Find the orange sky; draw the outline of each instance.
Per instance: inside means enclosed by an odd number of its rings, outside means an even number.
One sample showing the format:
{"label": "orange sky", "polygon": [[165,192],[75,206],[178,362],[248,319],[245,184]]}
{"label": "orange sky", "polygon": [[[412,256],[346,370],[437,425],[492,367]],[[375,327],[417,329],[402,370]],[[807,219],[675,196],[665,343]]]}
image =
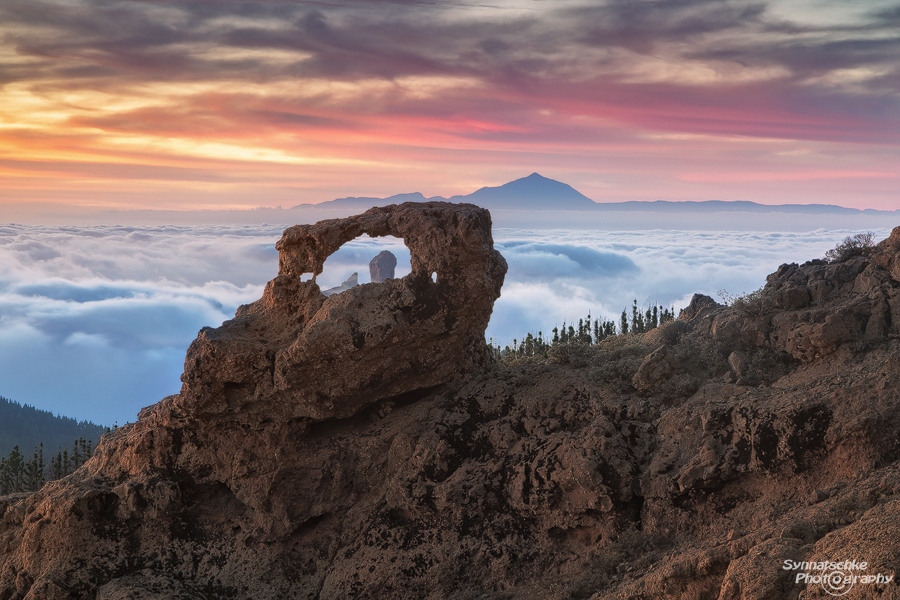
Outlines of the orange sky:
{"label": "orange sky", "polygon": [[509,181],[535,171],[570,184],[596,201],[649,200],[750,200],[762,203],[828,203],[861,208],[900,209],[900,7],[875,0],[854,8],[816,0],[786,0],[763,3],[693,0],[652,3],[575,1],[500,0],[488,6],[469,2],[394,1],[174,1],[4,0],[0,11],[0,205],[189,209],[293,205],[351,195],[384,196],[404,192],[449,196]]}

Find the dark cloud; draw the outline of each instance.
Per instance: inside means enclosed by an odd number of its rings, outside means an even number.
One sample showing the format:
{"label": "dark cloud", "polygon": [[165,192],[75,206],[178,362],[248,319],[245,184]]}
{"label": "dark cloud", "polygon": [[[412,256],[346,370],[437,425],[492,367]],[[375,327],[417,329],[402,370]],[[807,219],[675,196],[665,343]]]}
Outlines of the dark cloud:
{"label": "dark cloud", "polygon": [[[150,107],[107,114],[82,115],[70,118],[68,123],[72,125],[101,128],[106,131],[139,132],[164,136],[189,135],[210,139],[244,134],[248,129],[258,131],[269,128],[278,128],[282,130],[301,130],[313,128],[352,129],[352,121],[313,114],[304,107],[252,96],[214,94],[192,96],[179,106]],[[171,170],[173,179],[182,179],[189,173],[188,169],[169,167],[160,169],[159,175]],[[226,174],[211,172],[203,174],[213,179],[227,178]]]}
{"label": "dark cloud", "polygon": [[573,9],[571,14],[584,24],[579,37],[585,43],[607,47],[622,47],[642,53],[650,52],[655,48],[666,43],[687,41],[708,34],[747,29],[759,24],[766,9],[765,3],[730,2],[719,0],[687,0],[636,2],[625,0],[614,0],[607,3]]}
{"label": "dark cloud", "polygon": [[886,25],[895,27],[900,26],[900,4],[899,4],[892,7],[880,9],[872,12],[872,16]]}
{"label": "dark cloud", "polygon": [[134,289],[123,285],[102,282],[89,285],[61,280],[63,281],[47,281],[36,283],[28,283],[14,287],[14,292],[22,296],[39,297],[55,300],[78,302],[93,302],[117,298],[133,298],[136,293]]}
{"label": "dark cloud", "polygon": [[[534,17],[493,15],[477,18],[460,9],[466,3],[392,2],[251,2],[106,3],[77,1],[64,5],[12,0],[0,12],[9,25],[6,39],[23,55],[48,59],[80,57],[84,65],[43,65],[57,75],[78,78],[109,76],[111,69],[127,79],[153,78],[175,80],[221,76],[253,80],[307,76],[341,78],[380,77],[390,79],[410,75],[469,74],[500,82],[547,76],[555,78],[580,63],[589,70],[593,61],[579,57],[579,47],[623,48],[645,54],[673,43],[695,42],[685,58],[727,60],[748,64],[780,64],[803,74],[853,66],[896,63],[898,38],[867,39],[872,29],[890,23],[898,9],[885,9],[873,15],[869,28],[856,24],[815,39],[792,40],[790,34],[814,28],[768,17],[766,3],[711,0],[678,0],[662,2],[635,2],[620,0],[563,8],[543,7]],[[239,61],[196,54],[200,48],[283,50],[309,53],[292,64],[274,64],[262,57]],[[51,35],[38,35],[15,28],[23,24],[55,32]],[[422,7],[422,11],[394,11],[382,8],[393,5]],[[784,40],[751,35],[782,31]],[[22,76],[14,71],[6,77]]]}
{"label": "dark cloud", "polygon": [[890,38],[867,39],[813,40],[785,40],[773,43],[767,47],[740,47],[718,48],[688,53],[688,58],[725,60],[737,62],[753,61],[757,64],[783,66],[789,70],[791,79],[801,81],[811,77],[820,76],[839,69],[848,69],[862,67],[887,67],[893,70],[900,68],[896,57],[900,55],[900,31],[897,36]]}
{"label": "dark cloud", "polygon": [[[767,17],[767,5],[760,2],[724,2],[720,0],[678,0],[662,2],[614,1],[556,8],[542,6],[532,17],[515,12],[508,18],[499,13],[479,18],[462,9],[467,3],[394,2],[222,2],[110,3],[74,1],[64,5],[10,0],[0,10],[8,28],[5,38],[22,55],[49,59],[81,57],[82,65],[44,65],[58,75],[77,78],[107,76],[112,68],[128,79],[146,77],[175,80],[219,76],[251,79],[308,76],[339,78],[377,77],[394,78],[409,75],[471,74],[488,78],[557,76],[581,62],[589,69],[592,61],[579,56],[579,47],[621,48],[646,53],[669,44],[689,41],[697,43],[684,57],[786,65],[803,71],[895,62],[897,39],[866,39],[872,29],[890,23],[898,9],[887,9],[872,15],[871,26],[850,25],[814,40],[793,41],[788,34],[815,29]],[[238,61],[198,54],[196,50],[215,47],[296,51],[310,54],[290,65],[275,65],[263,57]],[[752,38],[754,33],[784,32],[786,39]],[[393,11],[383,7],[418,5],[421,11]],[[22,31],[15,25],[28,25],[53,34],[36,35],[34,30]]]}

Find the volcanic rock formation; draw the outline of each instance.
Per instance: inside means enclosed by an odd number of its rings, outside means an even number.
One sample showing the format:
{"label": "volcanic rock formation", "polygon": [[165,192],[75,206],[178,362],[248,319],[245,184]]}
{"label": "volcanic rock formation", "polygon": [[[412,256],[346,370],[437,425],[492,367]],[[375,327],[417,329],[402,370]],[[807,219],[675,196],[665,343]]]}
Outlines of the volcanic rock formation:
{"label": "volcanic rock formation", "polygon": [[[204,330],[188,352],[182,393],[143,411],[138,422],[105,435],[94,457],[79,471],[30,495],[0,499],[0,599],[193,598],[597,598],[747,599],[826,598],[842,590],[797,581],[796,562],[865,561],[854,574],[893,576],[891,583],[854,583],[853,597],[900,598],[896,575],[900,568],[900,272],[900,227],[878,247],[836,264],[782,265],[762,290],[725,307],[700,297],[680,319],[649,332],[608,338],[599,344],[557,343],[545,357],[508,358],[492,365],[481,336],[504,274],[504,261],[492,250],[489,216],[482,209],[435,204],[375,209],[357,217],[289,229],[280,243],[281,271],[260,299],[217,330]],[[318,274],[327,254],[364,232],[405,238],[413,257],[413,273],[403,279],[363,285],[327,299],[301,273]]]}
{"label": "volcanic rock formation", "polygon": [[369,264],[371,282],[376,283],[380,283],[388,279],[394,278],[397,261],[396,256],[391,252],[386,250],[381,252],[372,259]]}
{"label": "volcanic rock formation", "polygon": [[[484,332],[506,271],[506,262],[493,247],[489,212],[472,205],[441,203],[410,203],[374,208],[362,215],[290,227],[276,245],[279,252],[279,275],[267,285],[261,300],[239,308],[235,318],[216,329],[205,328],[188,350],[181,393],[174,403],[177,409],[195,417],[221,417],[251,424],[266,421],[283,422],[299,418],[319,420],[353,415],[364,406],[395,395],[439,385],[487,360]],[[411,274],[401,279],[353,287],[326,299],[315,282],[327,257],[347,242],[363,234],[374,236],[390,235],[404,239],[411,252]],[[311,281],[301,281],[304,274],[312,274]]]}

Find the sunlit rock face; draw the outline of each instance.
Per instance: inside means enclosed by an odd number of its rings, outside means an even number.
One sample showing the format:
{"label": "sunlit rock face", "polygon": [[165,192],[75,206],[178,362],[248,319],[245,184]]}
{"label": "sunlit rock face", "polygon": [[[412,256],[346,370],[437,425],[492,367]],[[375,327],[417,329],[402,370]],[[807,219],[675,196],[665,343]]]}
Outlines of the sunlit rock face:
{"label": "sunlit rock face", "polygon": [[[487,360],[484,333],[506,272],[506,260],[493,248],[490,213],[472,204],[412,203],[374,208],[358,216],[290,227],[276,245],[279,255],[280,274],[268,284],[261,300],[238,309],[236,317],[216,329],[204,329],[187,352],[182,390],[176,407],[188,415],[226,416],[249,423],[300,418],[322,419],[351,416],[363,406],[395,395],[440,384]],[[403,238],[411,253],[411,273],[403,278],[355,286],[326,298],[315,283],[326,259],[345,243],[363,234]],[[301,281],[302,275],[313,274],[311,281]]]}

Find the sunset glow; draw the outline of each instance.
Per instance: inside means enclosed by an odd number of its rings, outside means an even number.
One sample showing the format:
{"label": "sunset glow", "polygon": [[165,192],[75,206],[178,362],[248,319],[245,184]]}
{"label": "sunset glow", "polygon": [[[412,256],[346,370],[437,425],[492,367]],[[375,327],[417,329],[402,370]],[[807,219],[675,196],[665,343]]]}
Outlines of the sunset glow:
{"label": "sunset glow", "polygon": [[762,3],[692,0],[651,3],[507,0],[484,6],[469,2],[385,1],[250,2],[39,0],[6,0],[0,7],[0,206],[51,203],[72,207],[188,209],[294,205],[353,195],[382,196],[418,190],[427,196],[464,194],[536,172],[568,183],[598,202],[630,200],[749,200],[761,203],[828,203],[860,208],[900,209],[900,8],[893,2],[840,3],[779,0]]}

